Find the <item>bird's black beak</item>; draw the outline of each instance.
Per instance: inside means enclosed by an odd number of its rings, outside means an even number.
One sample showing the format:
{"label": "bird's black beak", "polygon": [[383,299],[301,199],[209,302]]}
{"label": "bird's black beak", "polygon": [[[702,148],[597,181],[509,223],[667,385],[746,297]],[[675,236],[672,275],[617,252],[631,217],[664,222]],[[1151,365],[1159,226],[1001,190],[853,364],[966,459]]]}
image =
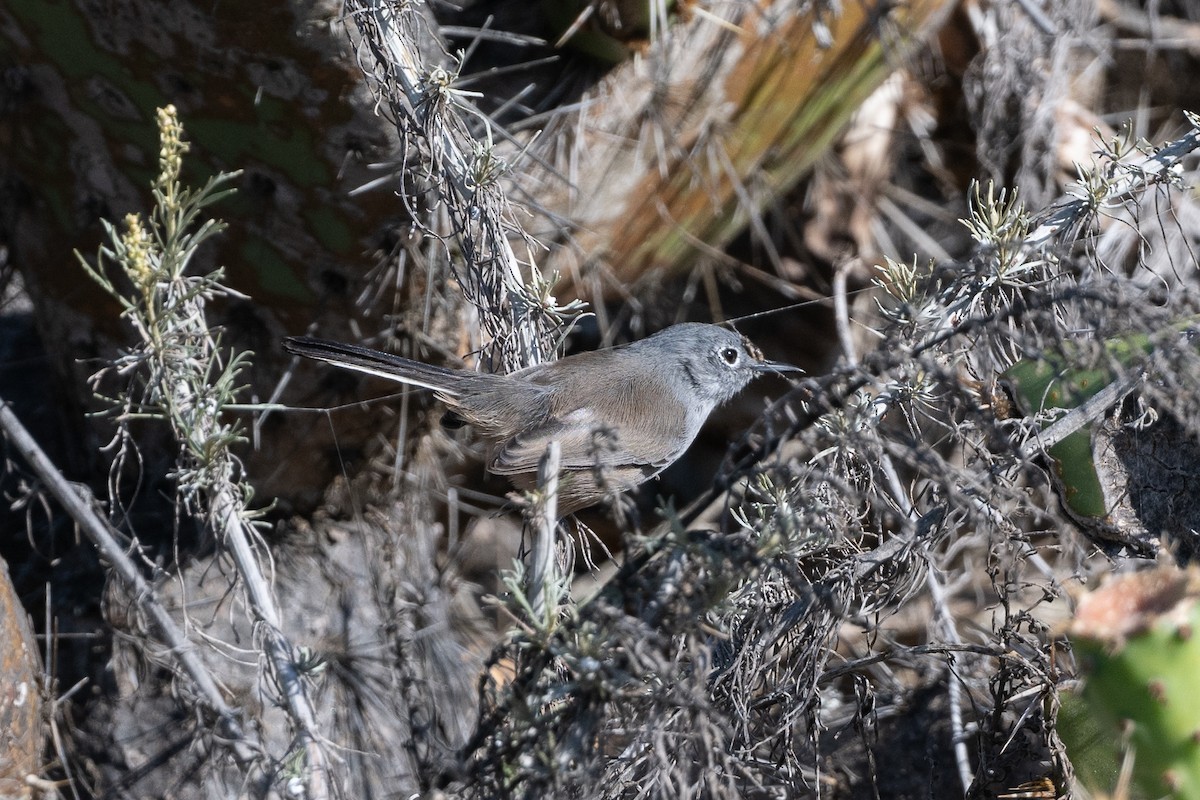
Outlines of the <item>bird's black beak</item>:
{"label": "bird's black beak", "polygon": [[789,373],[804,373],[805,371],[801,368],[781,362],[763,360],[754,363],[753,368],[756,372],[768,372],[784,374]]}

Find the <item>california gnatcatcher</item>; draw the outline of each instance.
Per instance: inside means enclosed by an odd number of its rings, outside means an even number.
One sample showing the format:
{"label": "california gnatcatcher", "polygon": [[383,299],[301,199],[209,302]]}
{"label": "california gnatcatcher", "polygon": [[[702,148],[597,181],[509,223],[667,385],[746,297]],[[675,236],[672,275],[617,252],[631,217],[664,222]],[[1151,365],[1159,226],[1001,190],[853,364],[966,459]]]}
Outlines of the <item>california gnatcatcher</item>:
{"label": "california gnatcatcher", "polygon": [[801,371],[793,366],[764,360],[761,351],[742,335],[711,324],[688,323],[671,326],[647,338],[616,348],[577,354],[502,376],[434,366],[360,346],[304,337],[285,338],[287,351],[338,366],[434,390],[455,417],[472,426],[489,445],[488,470],[509,478],[520,490],[535,487],[538,462],[552,439],[561,443],[561,470],[558,488],[558,512],[564,516],[634,487],[659,474],[685,452],[711,412],[764,372]]}

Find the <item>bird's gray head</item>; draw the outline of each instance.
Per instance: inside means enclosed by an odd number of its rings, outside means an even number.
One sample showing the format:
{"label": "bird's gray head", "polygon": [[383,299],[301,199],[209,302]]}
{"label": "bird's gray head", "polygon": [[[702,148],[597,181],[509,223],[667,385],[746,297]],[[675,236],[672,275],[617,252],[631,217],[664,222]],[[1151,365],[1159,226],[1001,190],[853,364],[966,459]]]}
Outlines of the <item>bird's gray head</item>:
{"label": "bird's gray head", "polygon": [[678,365],[678,374],[688,385],[679,388],[703,403],[714,407],[732,398],[755,377],[765,372],[799,371],[794,366],[765,360],[761,351],[743,335],[714,325],[698,323],[684,323],[672,326],[632,345],[642,351],[641,356],[662,363],[665,370],[670,365]]}

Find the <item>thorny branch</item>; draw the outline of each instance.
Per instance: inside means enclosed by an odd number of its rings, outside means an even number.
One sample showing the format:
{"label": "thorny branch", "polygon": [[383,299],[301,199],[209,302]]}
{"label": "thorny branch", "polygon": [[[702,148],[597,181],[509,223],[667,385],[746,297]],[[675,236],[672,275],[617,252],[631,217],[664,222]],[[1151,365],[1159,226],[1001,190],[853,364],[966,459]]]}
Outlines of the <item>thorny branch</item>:
{"label": "thorny branch", "polygon": [[[443,66],[424,63],[418,43],[422,26],[429,24],[411,4],[369,0],[349,0],[345,15],[357,30],[360,62],[382,104],[387,107],[410,150],[404,154],[408,166],[423,160],[427,186],[432,198],[429,207],[443,206],[449,215],[449,232],[439,232],[427,223],[426,232],[439,237],[450,233],[467,265],[460,274],[466,295],[479,312],[484,331],[499,345],[501,360],[509,371],[539,363],[551,354],[559,342],[558,329],[570,323],[583,309],[578,302],[560,306],[550,292],[554,280],[543,279],[532,256],[540,247],[515,221],[513,209],[497,181],[509,167],[496,155],[490,138],[480,143],[472,137],[462,116],[466,114],[482,120],[489,132],[491,123],[468,104],[464,93],[454,88],[455,72]],[[512,248],[512,240],[523,242],[530,259],[523,263]],[[416,221],[425,217],[419,209],[410,209]]]}

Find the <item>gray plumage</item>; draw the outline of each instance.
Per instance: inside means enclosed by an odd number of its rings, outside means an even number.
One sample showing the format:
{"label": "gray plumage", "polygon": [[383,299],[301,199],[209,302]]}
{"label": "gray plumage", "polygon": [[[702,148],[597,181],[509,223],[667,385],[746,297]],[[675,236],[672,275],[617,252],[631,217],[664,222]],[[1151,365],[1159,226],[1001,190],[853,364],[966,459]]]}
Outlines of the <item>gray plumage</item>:
{"label": "gray plumage", "polygon": [[681,456],[695,438],[709,414],[763,372],[797,370],[788,365],[765,361],[760,351],[742,335],[713,325],[685,322],[625,346],[574,355],[503,376],[434,366],[360,346],[303,337],[285,339],[287,351],[342,367],[433,390],[453,413],[475,429],[489,445],[488,470],[507,477],[522,490],[535,486],[537,465],[550,441],[558,439],[562,451],[558,502],[561,515],[568,514],[638,485],[656,475]]}

